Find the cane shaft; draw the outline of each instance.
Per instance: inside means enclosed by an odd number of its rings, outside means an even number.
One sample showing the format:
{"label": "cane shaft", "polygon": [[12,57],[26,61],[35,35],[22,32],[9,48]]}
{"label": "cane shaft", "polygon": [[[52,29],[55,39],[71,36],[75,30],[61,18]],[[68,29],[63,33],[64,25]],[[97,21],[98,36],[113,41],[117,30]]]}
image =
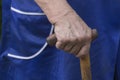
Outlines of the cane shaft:
{"label": "cane shaft", "polygon": [[82,80],[92,80],[91,73],[90,62],[90,58],[89,54],[86,55],[80,58],[80,66],[82,78]]}

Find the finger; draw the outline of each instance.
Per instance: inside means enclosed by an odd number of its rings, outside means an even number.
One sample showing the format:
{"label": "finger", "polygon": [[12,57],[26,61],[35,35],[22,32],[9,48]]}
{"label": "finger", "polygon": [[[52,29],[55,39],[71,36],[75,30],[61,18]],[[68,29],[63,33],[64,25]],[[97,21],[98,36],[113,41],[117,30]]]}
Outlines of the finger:
{"label": "finger", "polygon": [[71,53],[75,55],[80,51],[82,45],[78,44],[75,44],[72,48],[70,52]]}
{"label": "finger", "polygon": [[65,46],[67,43],[62,43],[64,42],[57,41],[56,44],[56,48],[61,49],[63,50]]}
{"label": "finger", "polygon": [[74,44],[73,43],[69,43],[66,45],[65,46],[63,50],[67,52],[71,52],[70,51],[72,48]]}
{"label": "finger", "polygon": [[89,54],[90,46],[90,44],[86,44],[88,45],[85,45],[81,48],[79,52],[79,53],[75,56],[79,58],[87,54]]}

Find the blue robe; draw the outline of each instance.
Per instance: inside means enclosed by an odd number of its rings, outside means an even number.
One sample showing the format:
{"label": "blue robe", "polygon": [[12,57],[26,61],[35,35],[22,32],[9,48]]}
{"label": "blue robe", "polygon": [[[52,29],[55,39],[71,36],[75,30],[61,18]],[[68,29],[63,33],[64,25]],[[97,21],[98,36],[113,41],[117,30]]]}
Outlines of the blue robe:
{"label": "blue robe", "polygon": [[[46,40],[47,36],[52,33],[53,29],[53,27],[48,20],[46,16],[40,8],[34,1],[35,0],[3,0],[2,3],[2,35],[0,49],[0,80],[81,80],[81,76],[79,63],[79,59],[72,55],[64,52],[64,51],[56,49],[55,47],[51,47],[47,45]],[[91,43],[90,55],[91,59],[92,80],[120,80],[120,0],[68,0],[69,3],[72,7],[78,14],[88,25],[89,27],[97,29],[99,35],[97,39]]]}

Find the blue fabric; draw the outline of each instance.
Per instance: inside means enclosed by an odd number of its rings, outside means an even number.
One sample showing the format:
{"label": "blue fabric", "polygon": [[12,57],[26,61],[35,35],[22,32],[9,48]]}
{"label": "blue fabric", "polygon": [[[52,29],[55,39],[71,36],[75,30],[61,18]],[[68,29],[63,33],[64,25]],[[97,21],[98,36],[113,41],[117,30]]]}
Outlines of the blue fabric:
{"label": "blue fabric", "polygon": [[[36,12],[41,13],[43,12],[37,5],[34,1],[35,0],[4,0],[2,1],[3,5],[3,15],[2,20],[3,18],[2,27],[2,41],[0,53],[0,80],[81,80],[80,72],[79,59],[74,57],[74,56],[66,53],[60,50],[58,50],[54,47],[47,46],[43,52],[38,56],[32,59],[28,60],[23,60],[12,58],[6,55],[9,53],[16,55],[23,56],[28,56],[32,55],[38,51],[43,46],[46,41],[46,38],[49,34],[51,27],[51,25],[47,19],[46,15],[41,16],[20,14],[10,10],[11,5],[13,8],[26,12]],[[92,80],[114,80],[114,74],[118,75],[116,80],[120,80],[119,75],[120,77],[120,65],[119,61],[120,61],[119,57],[118,57],[120,53],[119,49],[120,31],[120,0],[68,0],[68,1],[73,8],[82,18],[91,28],[96,28],[98,31],[99,37],[94,41],[92,43],[90,52],[91,60]],[[115,70],[116,67],[116,72]]]}
{"label": "blue fabric", "polygon": [[[4,26],[4,28],[2,28],[2,39],[1,42],[3,42],[1,43],[0,54],[8,47],[8,42],[10,41],[8,39],[9,38],[9,27],[8,26],[10,26],[10,16],[11,16],[11,13],[10,13],[10,5],[11,5],[11,0],[5,0],[5,1],[2,1],[2,5],[4,5],[4,6],[2,6],[2,26]],[[7,5],[5,6],[5,5]],[[3,15],[4,14],[4,15]]]}
{"label": "blue fabric", "polygon": [[[119,80],[120,79],[120,70],[119,70],[120,69],[120,62],[119,61],[120,61],[120,46],[119,46],[119,49],[118,49],[117,62],[116,62],[116,68],[115,68],[115,80]],[[119,44],[120,45],[120,44]]]}

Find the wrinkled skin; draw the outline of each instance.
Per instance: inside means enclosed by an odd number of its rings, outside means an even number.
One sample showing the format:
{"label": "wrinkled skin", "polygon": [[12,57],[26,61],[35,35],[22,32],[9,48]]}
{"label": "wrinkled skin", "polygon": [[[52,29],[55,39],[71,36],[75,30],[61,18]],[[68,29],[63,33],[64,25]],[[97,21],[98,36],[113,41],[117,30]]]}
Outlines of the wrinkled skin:
{"label": "wrinkled skin", "polygon": [[61,49],[65,51],[75,55],[77,57],[79,57],[89,53],[90,45],[90,44],[92,40],[92,31],[84,22],[76,13],[72,12],[70,13],[69,13],[60,18],[55,24],[55,34],[57,38],[56,48],[57,47],[59,49]]}

